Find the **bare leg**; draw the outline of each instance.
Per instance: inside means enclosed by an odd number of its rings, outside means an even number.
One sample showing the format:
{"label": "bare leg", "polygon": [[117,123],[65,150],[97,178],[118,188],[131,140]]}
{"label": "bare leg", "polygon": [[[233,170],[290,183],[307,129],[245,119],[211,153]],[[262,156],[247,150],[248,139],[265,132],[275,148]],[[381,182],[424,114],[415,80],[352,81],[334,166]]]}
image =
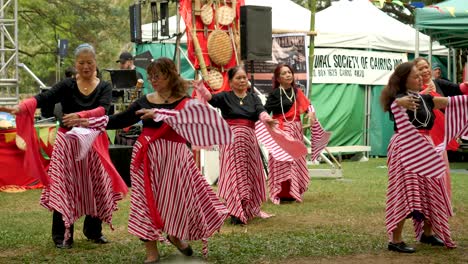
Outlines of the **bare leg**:
{"label": "bare leg", "polygon": [[157,241],[147,241],[145,242],[146,254],[147,259],[146,257],[145,263],[150,262],[156,261],[159,259],[159,255],[157,247]]}
{"label": "bare leg", "polygon": [[423,231],[423,232],[426,237],[431,236],[433,235],[432,226],[432,225],[428,220],[424,220]]}
{"label": "bare leg", "polygon": [[402,233],[405,221],[405,219],[404,219],[398,223],[396,229],[393,231],[392,236],[393,243],[399,243],[403,241],[402,238]]}

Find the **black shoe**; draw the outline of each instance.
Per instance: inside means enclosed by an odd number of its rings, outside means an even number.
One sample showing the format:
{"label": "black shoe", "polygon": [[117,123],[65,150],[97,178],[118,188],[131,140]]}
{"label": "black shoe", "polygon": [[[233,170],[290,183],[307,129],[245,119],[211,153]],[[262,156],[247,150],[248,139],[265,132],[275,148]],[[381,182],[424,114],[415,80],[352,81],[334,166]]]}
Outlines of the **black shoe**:
{"label": "black shoe", "polygon": [[99,244],[105,244],[109,243],[109,242],[106,237],[102,235],[102,236],[96,239],[88,239],[94,243]]}
{"label": "black shoe", "polygon": [[388,246],[388,250],[393,251],[399,252],[402,253],[414,253],[415,251],[415,249],[406,245],[404,242],[395,243],[389,242]]}
{"label": "black shoe", "polygon": [[239,219],[241,218],[236,217],[231,215],[231,216],[230,220],[231,224],[236,225],[243,225],[246,224]]}
{"label": "black shoe", "polygon": [[72,243],[74,242],[68,242],[68,241],[64,243],[63,241],[55,241],[55,247],[59,249],[71,249],[72,247]]}
{"label": "black shoe", "polygon": [[290,197],[286,197],[288,198],[279,198],[280,200],[280,202],[295,202],[296,200],[297,199]]}
{"label": "black shoe", "polygon": [[172,240],[171,240],[169,235],[167,235],[167,240],[176,247],[183,255],[188,256],[192,256],[193,254],[193,250],[189,244],[186,248],[182,249],[178,247],[177,246],[177,244],[176,246]]}
{"label": "black shoe", "polygon": [[444,242],[442,240],[435,236],[434,235],[426,236],[423,234],[422,233],[420,240],[420,242],[425,244],[429,244],[433,246],[445,246]]}

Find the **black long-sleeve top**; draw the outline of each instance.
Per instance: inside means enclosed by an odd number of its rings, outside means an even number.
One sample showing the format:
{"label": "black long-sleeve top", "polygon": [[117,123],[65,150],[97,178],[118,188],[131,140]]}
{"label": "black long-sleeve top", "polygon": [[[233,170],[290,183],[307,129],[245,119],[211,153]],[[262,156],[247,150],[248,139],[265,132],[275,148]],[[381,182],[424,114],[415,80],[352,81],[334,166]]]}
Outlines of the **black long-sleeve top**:
{"label": "black long-sleeve top", "polygon": [[[268,113],[272,113],[273,115],[282,114],[283,112],[286,113],[290,110],[294,103],[296,99],[296,97],[292,98],[292,100],[288,99],[288,96],[291,97],[293,89],[294,89],[295,94],[297,94],[297,88],[293,88],[288,90],[286,90],[286,94],[280,91],[282,90],[278,88],[272,91],[268,96],[266,101],[265,108]],[[282,108],[281,105],[281,101],[282,103]]]}
{"label": "black long-sleeve top", "polygon": [[[428,94],[421,94],[420,98],[425,102],[419,101],[419,106],[416,111],[416,119],[415,116],[415,112],[411,110],[407,110],[406,112],[412,125],[416,127],[417,129],[422,130],[431,130],[433,126],[434,122],[435,116],[433,112],[434,107],[433,96]],[[400,98],[406,96],[406,94],[398,94],[395,98]],[[390,116],[391,120],[394,120],[394,116],[390,110]],[[394,121],[394,131],[397,132],[397,127]],[[428,120],[427,124],[424,127],[423,123],[427,120]],[[428,111],[424,108],[424,104],[428,107]]]}
{"label": "black long-sleeve top", "polygon": [[[139,122],[141,120],[140,117],[142,115],[137,115],[135,112],[141,109],[150,109],[154,108],[163,109],[174,109],[185,97],[181,99],[170,104],[156,104],[149,102],[146,95],[141,97],[131,104],[128,109],[122,112],[109,116],[109,121],[105,129],[118,129],[127,127]],[[163,123],[162,121],[156,122],[151,119],[142,120],[143,127],[159,128]]]}
{"label": "black long-sleeve top", "polygon": [[[61,103],[63,114],[76,113],[85,110],[90,110],[102,106],[106,112],[109,110],[112,99],[112,87],[108,82],[100,81],[96,88],[91,94],[87,95],[82,94],[79,89],[76,80],[71,78],[68,78],[56,84],[49,90],[35,96],[38,108],[47,107],[52,107],[57,103]],[[60,126],[64,127],[62,123],[62,119],[60,116]]]}
{"label": "black long-sleeve top", "polygon": [[449,81],[441,79],[436,79],[434,81],[436,88],[437,93],[438,93],[443,96],[452,96],[463,95],[463,94],[460,89],[459,84],[453,83]]}
{"label": "black long-sleeve top", "polygon": [[[255,93],[247,92],[246,96],[242,99],[235,95],[234,91],[226,91],[228,92],[223,92],[213,95],[209,103],[213,106],[220,109],[224,119],[247,119],[255,122],[259,120],[259,116],[261,112],[266,111],[260,99]],[[241,100],[243,104],[241,106]]]}

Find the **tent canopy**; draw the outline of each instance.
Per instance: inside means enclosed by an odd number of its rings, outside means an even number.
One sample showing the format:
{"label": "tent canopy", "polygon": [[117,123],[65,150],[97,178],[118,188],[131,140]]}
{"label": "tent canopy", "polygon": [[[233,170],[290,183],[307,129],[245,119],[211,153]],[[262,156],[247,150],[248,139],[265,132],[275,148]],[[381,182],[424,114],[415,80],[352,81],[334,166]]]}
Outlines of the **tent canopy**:
{"label": "tent canopy", "polygon": [[437,40],[444,45],[455,48],[468,48],[468,0],[449,0],[438,4],[422,8],[416,9],[415,18],[415,27],[421,31],[429,35],[434,39]]}
{"label": "tent canopy", "polygon": [[[413,53],[415,49],[416,30],[410,26],[403,23],[389,16],[380,10],[367,0],[340,0],[342,1],[332,3],[332,5],[316,14],[316,19],[315,31],[317,31],[317,35],[315,39],[315,47],[321,47],[355,48],[375,50]],[[430,45],[430,37],[419,32],[419,49],[421,53],[428,53]],[[447,49],[437,43],[433,43],[433,54],[440,55],[447,55]]]}

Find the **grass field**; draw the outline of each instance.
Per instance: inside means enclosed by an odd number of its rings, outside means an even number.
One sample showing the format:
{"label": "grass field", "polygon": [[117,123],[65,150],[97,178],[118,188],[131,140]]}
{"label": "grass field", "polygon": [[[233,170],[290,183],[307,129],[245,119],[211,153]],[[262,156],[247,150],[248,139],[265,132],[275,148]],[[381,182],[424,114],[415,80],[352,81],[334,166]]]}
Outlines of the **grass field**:
{"label": "grass field", "polygon": [[[196,255],[191,258],[183,258],[172,245],[163,245],[159,247],[162,256],[161,263],[277,263],[425,263],[468,263],[468,230],[467,226],[468,178],[468,163],[452,163],[451,167],[458,170],[452,174],[453,204],[455,215],[450,221],[453,238],[458,245],[457,249],[451,250],[423,245],[415,241],[411,221],[406,222],[404,235],[407,243],[418,248],[415,254],[404,255],[387,251],[387,239],[384,222],[385,196],[387,180],[386,159],[372,159],[368,162],[343,162],[344,180],[312,179],[303,203],[292,203],[276,206],[268,202],[264,204],[263,211],[277,215],[269,219],[255,219],[245,226],[233,226],[227,221],[220,231],[210,239],[208,260],[203,260],[201,256],[201,242],[192,242]],[[75,225],[75,246],[69,250],[55,249],[51,239],[51,213],[39,206],[40,190],[33,190],[21,193],[0,193],[0,263],[143,263],[145,256],[143,244],[138,239],[127,232],[126,226],[128,217],[129,201],[128,197],[119,204],[120,210],[114,214],[114,232],[104,225],[104,232],[111,242],[105,245],[97,245],[87,241],[81,231],[83,218]]]}

